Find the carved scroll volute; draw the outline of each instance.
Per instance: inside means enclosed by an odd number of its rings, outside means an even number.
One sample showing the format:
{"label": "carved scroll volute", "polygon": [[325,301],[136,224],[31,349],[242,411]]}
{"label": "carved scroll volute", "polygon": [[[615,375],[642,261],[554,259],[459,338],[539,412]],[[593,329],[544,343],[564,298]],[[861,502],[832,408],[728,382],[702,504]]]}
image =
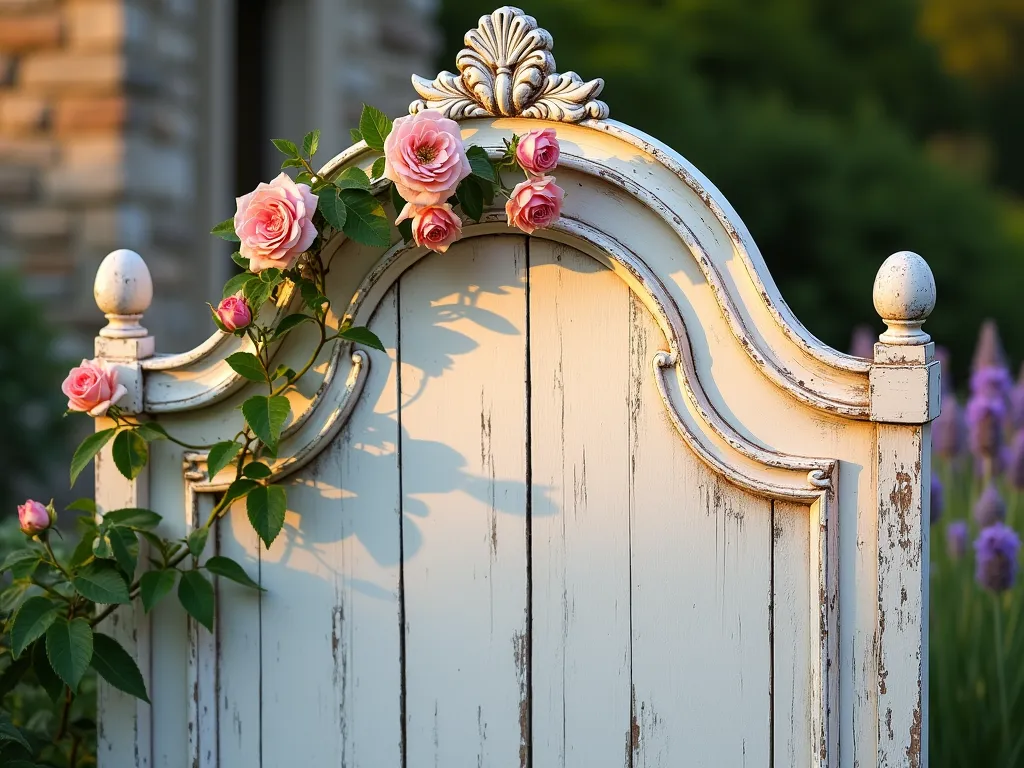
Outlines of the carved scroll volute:
{"label": "carved scroll volute", "polygon": [[410,104],[410,112],[415,113],[424,109],[436,109],[452,119],[492,116],[506,117],[519,116],[577,123],[588,118],[602,119],[610,114],[607,105],[596,99],[605,84],[599,79],[585,82],[574,72],[556,74],[550,34],[537,26],[536,20],[517,8],[505,6],[480,19],[479,26],[465,35],[466,46],[455,59],[460,75],[443,71],[432,81],[413,75],[413,86],[422,98]]}

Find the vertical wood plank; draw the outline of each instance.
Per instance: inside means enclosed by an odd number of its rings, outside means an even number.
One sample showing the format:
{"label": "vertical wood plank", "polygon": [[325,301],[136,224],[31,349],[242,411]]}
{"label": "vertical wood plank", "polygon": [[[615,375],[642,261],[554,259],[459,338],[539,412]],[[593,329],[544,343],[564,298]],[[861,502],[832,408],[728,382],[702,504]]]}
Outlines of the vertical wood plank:
{"label": "vertical wood plank", "polygon": [[[97,738],[97,763],[104,768],[149,768],[152,763],[152,728],[150,705],[116,689],[100,679],[97,688],[98,733]],[[112,443],[108,443],[95,459],[95,499],[100,514],[121,508],[149,506],[149,467],[145,468],[134,481],[125,479],[116,468],[111,453]],[[140,601],[115,610],[97,629],[117,640],[134,659],[146,682],[147,690],[151,690],[150,617],[144,613]],[[114,425],[106,418],[96,420],[97,431]],[[140,544],[141,560],[146,557],[146,542]]]}
{"label": "vertical wood plank", "polygon": [[927,700],[925,694],[927,667],[927,594],[929,575],[927,510],[930,491],[930,426],[879,424],[877,431],[878,557],[877,667],[878,681],[878,767],[908,766],[914,768],[927,765],[925,729]]}
{"label": "vertical wood plank", "polygon": [[807,505],[775,500],[773,504],[773,689],[774,765],[789,768],[810,768],[816,743],[812,728],[815,717],[813,706],[816,700],[811,666],[818,655],[819,603],[811,599],[816,589],[817,578],[811,566],[812,527],[819,523]]}
{"label": "vertical wood plank", "polygon": [[360,401],[341,435],[288,485],[289,509],[285,532],[263,557],[262,640],[262,766],[339,765],[355,768],[401,765],[401,669],[399,603],[399,488],[397,388],[397,287],[385,296],[370,324],[390,352],[371,352],[367,379]]}
{"label": "vertical wood plank", "polygon": [[672,768],[680,766],[767,766],[771,761],[771,729],[769,607],[771,596],[771,502],[736,489],[711,473],[687,448],[666,417],[650,370],[653,354],[668,346],[654,320],[636,297],[631,297],[632,319],[630,442],[634,453],[631,480],[632,641],[634,700],[633,754],[626,766]]}
{"label": "vertical wood plank", "polygon": [[[218,749],[219,734],[218,675],[218,639],[220,627],[215,617],[214,630],[209,631],[190,616],[187,620],[188,654],[187,658],[188,714],[188,754],[191,768],[217,768],[220,764]],[[198,494],[189,485],[186,490],[186,507],[189,511],[187,529],[189,535],[204,524],[214,506],[214,499],[208,494]],[[203,563],[218,552],[216,530],[213,540],[209,542],[199,561]],[[191,565],[186,561],[186,568]]]}
{"label": "vertical wood plank", "polygon": [[400,279],[401,395],[404,570],[406,633],[407,767],[525,765],[528,737],[526,539],[526,275],[524,237],[480,237],[457,244],[445,254],[428,256]]}
{"label": "vertical wood plank", "polygon": [[630,290],[621,279],[590,257],[570,247],[535,238],[530,239],[530,280],[532,452],[533,696],[533,765],[587,767],[607,764],[611,755],[623,754],[630,736],[630,636],[629,483],[630,451],[628,424]]}

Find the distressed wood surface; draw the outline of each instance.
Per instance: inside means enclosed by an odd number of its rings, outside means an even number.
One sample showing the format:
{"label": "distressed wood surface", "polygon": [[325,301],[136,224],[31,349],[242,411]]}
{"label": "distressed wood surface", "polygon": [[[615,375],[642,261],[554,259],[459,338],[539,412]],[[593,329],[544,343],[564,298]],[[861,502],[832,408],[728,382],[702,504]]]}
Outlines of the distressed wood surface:
{"label": "distressed wood surface", "polygon": [[631,446],[628,439],[629,409],[630,291],[623,281],[587,255],[566,246],[530,238],[531,461],[532,470],[533,764],[539,766],[572,766],[581,768],[608,764],[610,756],[622,753],[630,722],[630,632],[629,473]]}
{"label": "distressed wood surface", "polygon": [[663,415],[663,406],[650,374],[650,359],[666,342],[640,301],[632,299],[630,443],[632,447],[631,495],[633,723],[629,767],[672,768],[679,766],[767,766],[771,759],[771,647],[769,608],[772,597],[771,546],[771,502],[736,489],[715,476],[687,450]]}
{"label": "distressed wood surface", "polygon": [[877,452],[878,526],[877,692],[878,768],[927,767],[926,697],[927,673],[927,602],[929,573],[928,548],[928,510],[930,490],[928,471],[931,461],[930,426],[879,424],[878,429]]}
{"label": "distressed wood surface", "polygon": [[477,238],[454,246],[445,255],[428,257],[402,276],[400,284],[401,457],[406,635],[406,720],[407,768],[426,766],[509,766],[525,762],[528,741],[526,524],[527,500],[525,238]]}

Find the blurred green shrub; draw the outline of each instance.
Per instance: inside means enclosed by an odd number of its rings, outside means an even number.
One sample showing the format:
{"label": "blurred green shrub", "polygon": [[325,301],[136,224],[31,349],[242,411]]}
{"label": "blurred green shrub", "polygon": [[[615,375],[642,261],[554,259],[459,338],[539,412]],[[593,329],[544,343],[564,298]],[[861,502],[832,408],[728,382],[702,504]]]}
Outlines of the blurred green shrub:
{"label": "blurred green shrub", "polygon": [[32,483],[43,484],[64,450],[65,423],[62,416],[67,403],[59,388],[68,368],[56,357],[54,333],[45,318],[40,304],[26,296],[16,275],[0,271],[0,374],[0,435],[6,436],[0,443],[0,504],[0,514],[14,514],[16,505],[25,499],[19,497]]}

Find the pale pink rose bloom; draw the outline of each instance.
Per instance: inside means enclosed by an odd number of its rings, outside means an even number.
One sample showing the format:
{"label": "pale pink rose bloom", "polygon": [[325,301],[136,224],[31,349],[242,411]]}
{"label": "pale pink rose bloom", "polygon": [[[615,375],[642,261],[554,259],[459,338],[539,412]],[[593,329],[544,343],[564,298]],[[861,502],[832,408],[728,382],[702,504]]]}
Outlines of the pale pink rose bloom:
{"label": "pale pink rose bloom", "polygon": [[317,233],[312,220],[319,200],[308,185],[295,182],[283,172],[269,184],[261,182],[253,192],[236,199],[235,231],[240,240],[240,253],[249,260],[252,273],[275,267],[285,269],[291,267],[298,257],[312,245]]}
{"label": "pale pink rose bloom", "polygon": [[106,416],[108,409],[127,393],[126,387],[118,383],[116,370],[99,360],[83,360],[81,365],[72,369],[62,384],[62,391],[69,398],[68,409],[72,411],[85,412],[94,417]]}
{"label": "pale pink rose bloom", "polygon": [[458,183],[472,172],[458,124],[435,110],[425,110],[416,114],[396,119],[384,145],[386,162],[385,177],[394,182],[401,197],[413,205],[426,206],[441,203],[454,194]]}
{"label": "pale pink rose bloom", "polygon": [[238,296],[229,296],[221,301],[215,312],[222,325],[230,332],[246,328],[251,322],[252,318],[251,311],[245,300]]}
{"label": "pale pink rose bloom", "polygon": [[39,502],[29,499],[22,505],[18,505],[18,512],[20,527],[23,533],[30,536],[37,534],[49,528],[52,524],[52,519],[49,511],[46,506]]}
{"label": "pale pink rose bloom", "polygon": [[545,128],[528,132],[520,138],[516,151],[516,158],[520,165],[527,174],[534,176],[542,176],[549,173],[555,169],[558,163],[560,152],[559,145],[554,128]]}
{"label": "pale pink rose bloom", "polygon": [[541,176],[520,183],[514,188],[506,205],[506,211],[509,226],[517,228],[529,234],[538,229],[547,227],[554,223],[560,216],[564,192],[555,182],[554,176]]}
{"label": "pale pink rose bloom", "polygon": [[396,222],[398,224],[407,219],[412,219],[412,233],[415,244],[443,254],[450,245],[460,238],[462,229],[462,221],[448,203],[423,207],[418,207],[409,203],[404,208]]}

